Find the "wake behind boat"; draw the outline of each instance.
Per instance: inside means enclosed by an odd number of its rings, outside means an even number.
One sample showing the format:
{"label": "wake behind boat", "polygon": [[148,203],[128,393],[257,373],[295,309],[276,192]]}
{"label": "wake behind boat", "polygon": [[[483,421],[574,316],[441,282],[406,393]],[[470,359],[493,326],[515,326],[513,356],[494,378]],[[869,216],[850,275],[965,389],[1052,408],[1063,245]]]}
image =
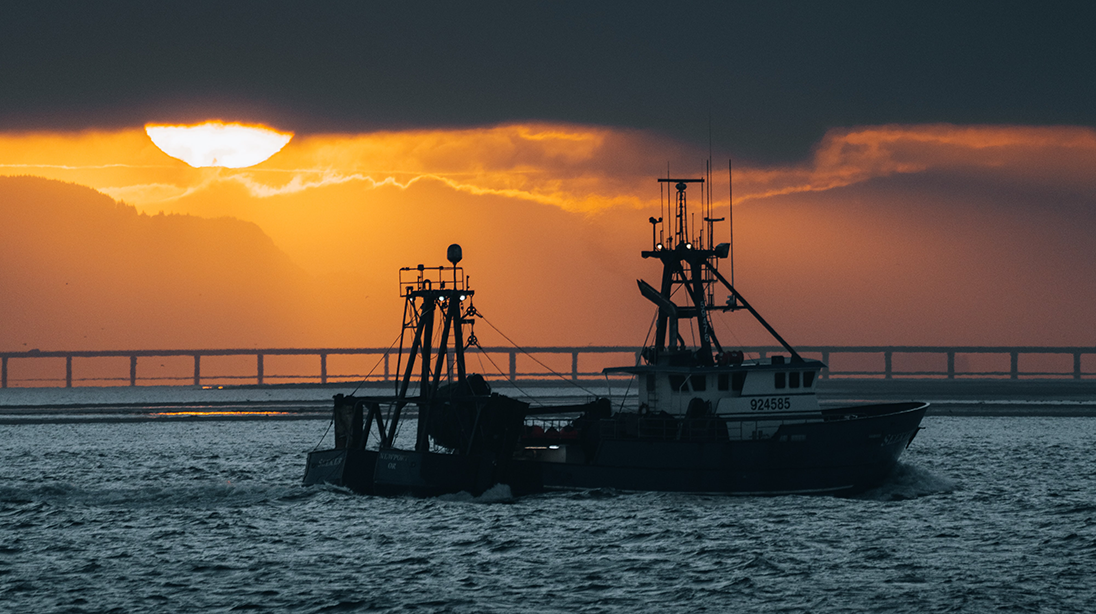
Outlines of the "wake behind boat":
{"label": "wake behind boat", "polygon": [[[606,369],[605,373],[630,374],[639,390],[639,407],[615,410],[607,398],[579,405],[532,408],[527,403],[495,393],[481,376],[465,373],[465,348],[476,343],[473,333],[465,344],[462,332],[474,322],[473,294],[460,267],[461,248],[449,246],[450,267],[402,269],[401,292],[406,299],[404,331],[413,330],[399,387],[393,397],[335,396],[336,448],[309,453],[305,484],[328,482],[371,494],[409,493],[427,495],[464,491],[477,495],[496,483],[508,484],[516,495],[553,489],[596,488],[738,494],[852,494],[881,484],[918,431],[928,403],[913,402],[821,409],[815,391],[824,363],[800,356],[719,271],[719,262],[730,255],[729,243],[714,245],[710,198],[705,207],[705,228],[690,234],[686,191],[690,183],[704,184],[704,179],[659,179],[674,187],[672,202],[667,202],[668,234],[661,218],[652,218],[652,247],[641,256],[662,263],[659,288],[639,279],[639,292],[658,309],[654,338],[643,350],[639,364]],[[713,314],[748,311],[788,353],[750,360],[719,342],[712,325]],[[397,449],[394,443],[403,408],[412,403],[419,409],[414,450]],[[726,303],[714,303],[716,288],[729,292]],[[366,448],[373,427],[379,441],[375,449]],[[418,392],[409,395],[418,359]],[[439,313],[440,345],[431,348]],[[686,329],[697,346],[684,343]],[[400,365],[406,355],[401,341]]]}

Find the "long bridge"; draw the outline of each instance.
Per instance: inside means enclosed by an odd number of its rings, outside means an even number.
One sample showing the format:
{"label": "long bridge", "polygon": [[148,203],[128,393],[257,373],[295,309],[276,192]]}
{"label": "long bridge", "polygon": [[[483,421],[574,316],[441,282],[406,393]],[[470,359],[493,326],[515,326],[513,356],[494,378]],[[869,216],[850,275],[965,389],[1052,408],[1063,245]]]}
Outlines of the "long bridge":
{"label": "long bridge", "polygon": [[[264,386],[278,384],[322,384],[358,381],[391,381],[400,367],[395,352],[388,348],[252,348],[244,349],[212,349],[0,352],[0,387],[103,386],[249,384]],[[822,378],[979,380],[983,379],[1044,379],[1075,380],[1096,379],[1096,347],[990,346],[798,346],[799,354],[819,359],[830,366],[822,372]],[[490,347],[469,349],[469,360],[478,358],[487,379],[519,381],[559,379],[577,381],[603,378],[600,368],[637,361],[640,348],[629,346],[541,346],[524,348]],[[785,352],[780,346],[741,346],[747,357],[764,357]]]}

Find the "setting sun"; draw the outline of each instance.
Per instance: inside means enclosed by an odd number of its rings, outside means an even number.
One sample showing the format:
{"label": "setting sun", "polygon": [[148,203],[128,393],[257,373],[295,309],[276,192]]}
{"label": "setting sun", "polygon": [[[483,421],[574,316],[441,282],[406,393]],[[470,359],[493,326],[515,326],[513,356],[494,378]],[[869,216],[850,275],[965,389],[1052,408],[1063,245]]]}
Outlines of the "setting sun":
{"label": "setting sun", "polygon": [[283,133],[262,125],[249,126],[236,123],[224,123],[217,121],[210,121],[196,125],[147,125],[145,131],[156,146],[168,155],[181,160],[193,167],[212,167],[245,168],[261,163],[282,149],[293,138],[293,133]]}

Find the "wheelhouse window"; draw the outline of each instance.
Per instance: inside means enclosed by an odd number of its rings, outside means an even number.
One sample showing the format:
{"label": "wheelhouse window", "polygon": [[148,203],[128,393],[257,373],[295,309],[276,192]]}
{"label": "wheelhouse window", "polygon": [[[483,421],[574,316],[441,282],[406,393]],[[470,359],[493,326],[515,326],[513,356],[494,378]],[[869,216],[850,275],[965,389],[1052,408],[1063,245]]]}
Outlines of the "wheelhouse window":
{"label": "wheelhouse window", "polygon": [[673,392],[678,392],[687,391],[686,382],[687,384],[687,379],[685,375],[675,374],[670,374],[669,379],[670,385]]}
{"label": "wheelhouse window", "polygon": [[656,376],[653,374],[647,374],[645,378],[646,382],[646,388],[648,392],[653,392],[656,387]]}
{"label": "wheelhouse window", "polygon": [[728,391],[730,383],[730,378],[729,374],[725,373],[720,373],[717,377],[717,386],[719,391]]}
{"label": "wheelhouse window", "polygon": [[706,391],[706,375],[692,375],[690,378],[690,384],[693,391]]}
{"label": "wheelhouse window", "polygon": [[790,372],[788,375],[788,383],[790,388],[800,388],[800,372],[796,371],[797,372]]}
{"label": "wheelhouse window", "polygon": [[815,372],[811,371],[803,372],[803,387],[811,387],[813,383]]}
{"label": "wheelhouse window", "polygon": [[786,388],[786,372],[776,372],[774,375],[774,387],[777,389],[782,389]]}
{"label": "wheelhouse window", "polygon": [[742,392],[747,373],[743,371],[733,373],[732,378],[731,387],[732,391],[740,393]]}

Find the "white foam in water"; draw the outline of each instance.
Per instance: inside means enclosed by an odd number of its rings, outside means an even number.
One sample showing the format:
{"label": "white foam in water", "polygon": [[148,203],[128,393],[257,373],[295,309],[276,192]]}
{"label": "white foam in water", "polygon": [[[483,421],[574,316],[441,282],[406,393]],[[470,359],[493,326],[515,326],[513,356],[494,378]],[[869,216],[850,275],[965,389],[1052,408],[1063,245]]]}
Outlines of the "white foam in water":
{"label": "white foam in water", "polygon": [[513,499],[511,488],[505,484],[496,484],[487,490],[476,499],[481,502],[500,502],[509,501]]}
{"label": "white foam in water", "polygon": [[507,502],[512,501],[514,497],[509,486],[505,484],[495,484],[479,496],[475,497],[465,491],[453,494],[440,495],[437,500],[455,502],[492,503]]}
{"label": "white foam in water", "polygon": [[938,475],[918,466],[899,462],[892,473],[882,485],[861,494],[858,498],[875,500],[892,501],[916,498],[936,494],[949,493],[957,490],[957,482],[946,477]]}

